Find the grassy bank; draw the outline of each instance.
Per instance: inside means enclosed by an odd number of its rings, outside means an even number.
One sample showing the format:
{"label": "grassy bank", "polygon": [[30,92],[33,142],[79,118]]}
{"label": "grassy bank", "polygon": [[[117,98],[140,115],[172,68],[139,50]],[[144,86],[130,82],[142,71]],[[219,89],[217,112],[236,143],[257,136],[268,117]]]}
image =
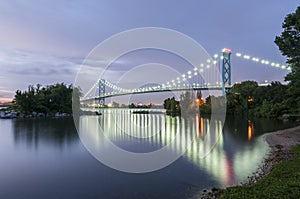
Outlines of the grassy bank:
{"label": "grassy bank", "polygon": [[298,145],[291,150],[291,154],[292,158],[288,160],[282,162],[276,165],[271,172],[271,173],[256,183],[242,186],[231,187],[226,189],[221,192],[218,198],[236,198],[234,199],[241,198],[268,198],[272,199],[277,198],[289,198],[293,199],[296,198],[300,198],[300,145]]}

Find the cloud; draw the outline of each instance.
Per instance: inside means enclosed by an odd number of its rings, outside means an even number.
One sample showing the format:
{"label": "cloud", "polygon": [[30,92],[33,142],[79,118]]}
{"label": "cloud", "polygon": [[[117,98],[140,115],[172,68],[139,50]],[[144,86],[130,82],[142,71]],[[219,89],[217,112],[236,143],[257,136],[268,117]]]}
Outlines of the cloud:
{"label": "cloud", "polygon": [[64,82],[69,84],[73,82],[80,65],[82,58],[70,57],[60,57],[47,54],[40,53],[22,50],[6,49],[0,49],[0,69],[1,73],[0,80],[0,94],[3,98],[7,97],[9,98],[14,96],[14,90],[20,89],[21,90],[26,89],[29,84],[33,84],[40,83],[44,85],[49,84],[60,82]]}
{"label": "cloud", "polygon": [[15,92],[16,91],[10,90],[4,87],[0,87],[0,101],[11,101],[11,100],[15,93]]}
{"label": "cloud", "polygon": [[5,50],[1,49],[0,52],[0,68],[2,71],[6,71],[6,74],[29,75],[49,76],[53,75],[62,74],[70,74],[75,75],[78,69],[78,65],[81,61],[81,58],[63,57],[59,57],[45,54],[29,52],[30,51],[12,50]]}
{"label": "cloud", "polygon": [[[85,59],[81,57],[70,57],[56,56],[48,54],[23,50],[7,49],[0,49],[0,69],[1,73],[0,80],[0,95],[4,98],[6,97],[10,98],[14,96],[14,91],[18,89],[22,90],[26,89],[29,84],[35,84],[39,83],[43,85],[54,84],[52,83],[63,82],[69,84],[74,83],[77,74],[82,67],[86,68],[85,72],[87,72],[87,78],[94,77],[95,81],[99,78],[95,76],[95,71],[99,71],[99,66],[104,64],[108,61],[93,59]],[[111,68],[105,72],[106,76],[112,78],[121,74],[124,70],[125,62],[117,60]]]}

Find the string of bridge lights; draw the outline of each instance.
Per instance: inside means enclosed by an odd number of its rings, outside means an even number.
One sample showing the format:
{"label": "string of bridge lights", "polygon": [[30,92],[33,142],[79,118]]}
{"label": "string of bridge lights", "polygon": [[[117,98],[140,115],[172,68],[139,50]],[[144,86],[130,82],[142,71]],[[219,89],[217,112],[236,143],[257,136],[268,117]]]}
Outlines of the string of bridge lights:
{"label": "string of bridge lights", "polygon": [[282,65],[278,63],[270,61],[269,60],[256,57],[252,57],[249,55],[243,54],[238,52],[234,55],[239,58],[243,58],[245,60],[250,60],[254,62],[259,63],[266,65],[267,65],[278,68],[285,69],[291,71],[291,67],[285,66],[287,65]]}
{"label": "string of bridge lights", "polygon": [[[150,87],[146,87],[131,89],[125,89],[114,84],[106,80],[99,80],[91,87],[84,97],[84,98],[93,97],[93,94],[91,93],[96,87],[99,88],[99,81],[100,81],[106,86],[116,91],[112,92],[105,93],[105,96],[109,96],[114,94],[131,93],[137,93],[150,91],[175,89],[178,88],[198,88],[202,86],[208,87],[217,87],[222,85],[221,80],[213,85],[210,83],[205,83],[201,85],[198,83],[193,83],[192,85],[183,83],[194,77],[203,73],[205,69],[210,69],[212,65],[216,65],[225,58],[217,54],[213,54],[213,59],[207,59],[206,63],[203,63],[193,69],[188,71],[180,76],[172,80],[157,86]],[[237,52],[235,55],[236,57],[262,64],[271,66],[277,68],[285,69],[291,71],[291,68],[285,65],[281,65],[281,64],[264,59]]]}

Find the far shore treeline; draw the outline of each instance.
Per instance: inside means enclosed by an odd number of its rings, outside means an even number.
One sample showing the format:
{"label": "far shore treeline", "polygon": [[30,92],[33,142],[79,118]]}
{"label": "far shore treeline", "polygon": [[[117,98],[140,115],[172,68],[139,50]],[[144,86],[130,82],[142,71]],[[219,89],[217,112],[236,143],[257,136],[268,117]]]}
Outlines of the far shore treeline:
{"label": "far shore treeline", "polygon": [[15,96],[13,103],[12,109],[20,113],[28,114],[37,113],[41,113],[46,115],[58,113],[62,113],[71,114],[72,112],[72,99],[73,85],[67,85],[63,83],[58,83],[53,85],[43,86],[40,84],[35,85],[37,86],[30,85],[26,91],[17,90]]}
{"label": "far shore treeline", "polygon": [[[259,86],[257,82],[253,81],[246,81],[236,84],[234,84],[230,91],[226,96],[226,106],[227,114],[231,115],[240,116],[252,116],[256,117],[277,118],[289,117],[293,116],[298,117],[300,116],[300,106],[298,101],[296,101],[300,98],[295,96],[295,90],[291,88],[290,84],[285,85],[278,82],[273,82],[266,86]],[[200,108],[200,112],[205,113],[210,113],[211,109],[211,103],[212,97],[215,101],[220,100],[225,97],[219,97],[209,96],[205,101],[205,102]]]}
{"label": "far shore treeline", "polygon": [[[283,84],[279,82],[273,82],[266,86],[259,86],[257,82],[253,81],[245,81],[233,85],[229,93],[226,94],[226,98],[222,96],[217,97],[215,96],[208,96],[203,102],[197,105],[197,101],[201,100],[201,98],[194,98],[193,91],[190,95],[188,90],[178,102],[174,98],[169,98],[164,101],[164,107],[169,115],[177,115],[184,110],[186,112],[187,110],[194,111],[198,110],[202,114],[211,114],[212,107],[213,105],[217,112],[226,106],[226,111],[227,115],[256,117],[273,118],[281,118],[300,117],[300,105],[298,100],[300,100],[299,96],[294,95],[300,90],[292,89],[291,84]],[[190,106],[181,107],[185,104],[190,104]]]}

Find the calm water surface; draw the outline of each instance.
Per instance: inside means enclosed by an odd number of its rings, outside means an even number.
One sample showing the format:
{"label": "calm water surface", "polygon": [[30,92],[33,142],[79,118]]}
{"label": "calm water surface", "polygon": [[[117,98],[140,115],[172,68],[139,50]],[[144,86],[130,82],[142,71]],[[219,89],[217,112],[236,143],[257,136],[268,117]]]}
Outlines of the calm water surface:
{"label": "calm water surface", "polygon": [[[153,172],[141,174],[133,174],[121,172],[110,168],[98,162],[85,148],[79,138],[72,119],[53,118],[41,119],[24,119],[0,120],[0,199],[13,199],[82,198],[112,199],[117,198],[179,198],[193,198],[200,194],[201,190],[208,188],[229,186],[240,182],[257,169],[269,149],[261,138],[262,134],[295,125],[291,123],[285,123],[281,121],[264,119],[250,120],[242,118],[227,118],[222,132],[222,124],[219,120],[213,121],[196,115],[186,119],[178,117],[173,118],[162,114],[132,114],[127,110],[109,110],[102,116],[81,116],[80,121],[80,127],[83,132],[92,132],[96,139],[99,133],[96,129],[100,126],[110,140],[118,146],[129,151],[140,153],[154,151],[169,143],[176,134],[180,134],[181,139],[173,145],[174,150],[186,148],[186,139],[193,137],[194,141],[183,156],[166,168]],[[215,128],[214,133],[209,125],[211,122]],[[106,144],[99,141],[99,145]],[[158,133],[152,135],[153,131]],[[130,131],[130,135],[125,133]]]}

